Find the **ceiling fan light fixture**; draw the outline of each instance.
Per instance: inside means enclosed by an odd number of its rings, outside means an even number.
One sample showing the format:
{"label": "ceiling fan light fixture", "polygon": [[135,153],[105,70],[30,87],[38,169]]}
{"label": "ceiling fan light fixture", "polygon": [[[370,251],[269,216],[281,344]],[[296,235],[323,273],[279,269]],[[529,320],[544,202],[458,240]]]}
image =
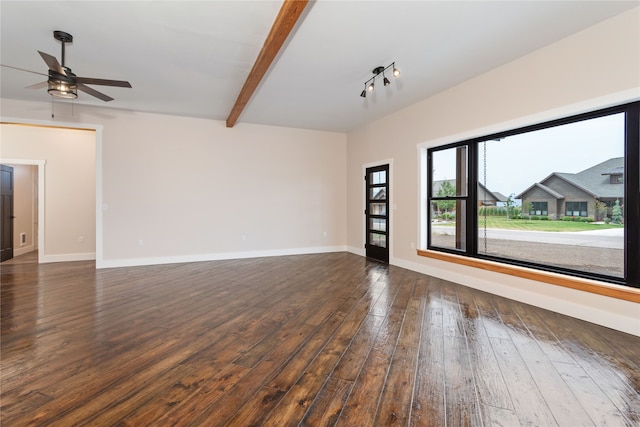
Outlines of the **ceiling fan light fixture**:
{"label": "ceiling fan light fixture", "polygon": [[48,88],[47,92],[51,95],[59,98],[68,99],[75,99],[78,97],[77,92],[77,86],[63,81],[57,80],[48,80]]}

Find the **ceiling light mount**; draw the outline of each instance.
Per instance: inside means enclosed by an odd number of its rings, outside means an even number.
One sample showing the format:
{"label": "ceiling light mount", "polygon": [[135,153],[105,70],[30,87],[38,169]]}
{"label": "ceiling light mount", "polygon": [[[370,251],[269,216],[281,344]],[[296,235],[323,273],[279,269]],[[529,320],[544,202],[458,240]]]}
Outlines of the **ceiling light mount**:
{"label": "ceiling light mount", "polygon": [[60,41],[62,44],[62,48],[61,63],[62,67],[65,67],[65,44],[73,42],[73,36],[63,31],[58,30],[54,30],[53,34],[55,39]]}
{"label": "ceiling light mount", "polygon": [[365,89],[361,92],[360,96],[366,99],[366,92],[373,92],[375,88],[375,78],[382,74],[384,86],[389,86],[391,83],[389,79],[384,74],[387,69],[392,68],[392,75],[397,78],[400,74],[400,72],[395,66],[395,62],[394,62],[385,67],[383,66],[378,66],[373,69],[372,72],[374,76],[365,82],[364,85]]}

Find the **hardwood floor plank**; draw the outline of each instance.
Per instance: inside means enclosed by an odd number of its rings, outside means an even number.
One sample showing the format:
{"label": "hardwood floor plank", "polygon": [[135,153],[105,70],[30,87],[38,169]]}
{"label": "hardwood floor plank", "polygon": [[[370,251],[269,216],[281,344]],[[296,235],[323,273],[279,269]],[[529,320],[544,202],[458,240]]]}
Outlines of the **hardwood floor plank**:
{"label": "hardwood floor plank", "polygon": [[[303,374],[262,423],[266,426],[293,425],[302,420],[309,407],[318,407],[314,400],[322,387],[325,379],[332,372],[354,336],[362,324],[370,308],[367,297],[368,291],[366,287],[359,286],[355,289],[360,291],[351,295],[332,316],[338,315],[344,318],[335,332],[313,361],[309,365]],[[320,393],[321,397],[327,394]]]}
{"label": "hardwood floor plank", "polygon": [[353,386],[352,382],[333,377],[330,377],[309,409],[300,424],[302,426],[316,427],[335,426],[344,405]]}
{"label": "hardwood floor plank", "polygon": [[523,425],[640,425],[640,338],[348,253],[329,253],[97,270],[93,262],[37,264],[15,260],[0,267],[0,424],[9,426],[48,425],[178,426],[203,425],[317,426],[343,424],[362,426]]}
{"label": "hardwood floor plank", "polygon": [[515,345],[512,341],[498,338],[490,338],[491,343],[498,360],[499,365],[504,379],[509,386],[511,399],[517,416],[520,421],[521,425],[544,426],[557,426],[558,424],[549,408],[538,387],[536,382],[529,372],[525,363],[522,359]]}
{"label": "hardwood floor plank", "polygon": [[363,364],[344,408],[338,420],[337,425],[373,425],[378,408],[379,400],[387,380],[387,376],[396,347],[402,323],[415,282],[410,275],[406,274],[403,278],[397,293],[389,297],[393,302],[389,304],[389,308],[386,312],[386,318],[377,334],[374,344]]}
{"label": "hardwood floor plank", "polygon": [[431,278],[427,282],[427,293],[425,301],[425,308],[420,337],[417,372],[415,381],[411,414],[411,424],[423,426],[441,426],[446,418],[445,382],[444,365],[444,331],[442,310],[441,289],[442,283],[439,279]]}
{"label": "hardwood floor plank", "polygon": [[[486,328],[485,317],[478,308],[477,299],[482,296],[480,292],[467,288],[458,288],[458,293],[461,311],[465,313],[464,327],[466,336],[467,346],[475,381],[476,393],[481,404],[480,411],[486,424],[500,423],[501,421],[492,418],[491,414],[495,412],[487,413],[482,412],[482,408],[502,408],[510,411],[514,410],[508,387],[504,380]],[[497,325],[493,323],[491,331],[496,331]],[[500,329],[505,329],[503,324]],[[492,317],[491,321],[496,320]]]}
{"label": "hardwood floor plank", "polygon": [[416,374],[417,370],[418,352],[420,340],[421,321],[424,313],[424,302],[419,299],[412,298],[409,302],[402,324],[396,347],[381,397],[374,424],[379,424],[389,426],[409,425],[411,405]]}
{"label": "hardwood floor plank", "polygon": [[509,333],[521,356],[544,398],[556,421],[561,425],[573,423],[579,425],[593,425],[593,422],[576,397],[542,350],[538,342],[532,334],[530,329],[537,330],[543,329],[543,325],[538,325],[531,316],[530,323],[523,322],[519,315],[515,305],[502,304],[501,312],[504,318],[509,318],[514,324],[520,322],[517,328],[510,329]]}

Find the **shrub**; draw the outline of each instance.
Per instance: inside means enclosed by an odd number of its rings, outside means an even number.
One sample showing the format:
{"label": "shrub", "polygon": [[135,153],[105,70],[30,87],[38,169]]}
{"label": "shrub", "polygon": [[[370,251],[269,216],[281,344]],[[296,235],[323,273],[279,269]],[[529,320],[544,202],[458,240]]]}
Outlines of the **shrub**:
{"label": "shrub", "polygon": [[539,219],[545,221],[549,220],[549,217],[547,216],[539,216]]}

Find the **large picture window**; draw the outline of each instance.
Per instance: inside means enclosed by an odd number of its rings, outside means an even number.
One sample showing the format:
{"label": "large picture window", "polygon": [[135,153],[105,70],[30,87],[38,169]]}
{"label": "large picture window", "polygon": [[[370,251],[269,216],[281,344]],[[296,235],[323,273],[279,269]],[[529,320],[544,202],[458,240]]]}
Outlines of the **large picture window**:
{"label": "large picture window", "polygon": [[639,287],[640,267],[634,260],[640,259],[639,176],[640,102],[630,104],[427,149],[424,180],[426,184],[426,249],[440,251]]}

